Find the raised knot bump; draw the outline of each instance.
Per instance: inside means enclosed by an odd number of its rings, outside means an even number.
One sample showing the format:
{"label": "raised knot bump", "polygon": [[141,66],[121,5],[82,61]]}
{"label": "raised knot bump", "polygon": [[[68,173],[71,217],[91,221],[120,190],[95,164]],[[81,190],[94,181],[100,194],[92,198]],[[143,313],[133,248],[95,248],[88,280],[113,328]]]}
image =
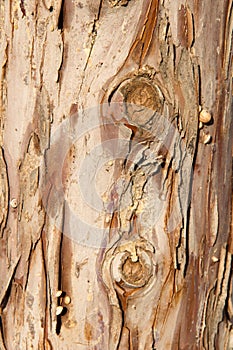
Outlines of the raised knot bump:
{"label": "raised knot bump", "polygon": [[148,283],[154,272],[153,269],[153,264],[150,252],[142,248],[135,245],[133,248],[133,242],[129,242],[129,246],[123,246],[124,251],[121,251],[116,254],[112,262],[112,275],[113,279],[120,287],[124,289],[131,288],[143,288]]}

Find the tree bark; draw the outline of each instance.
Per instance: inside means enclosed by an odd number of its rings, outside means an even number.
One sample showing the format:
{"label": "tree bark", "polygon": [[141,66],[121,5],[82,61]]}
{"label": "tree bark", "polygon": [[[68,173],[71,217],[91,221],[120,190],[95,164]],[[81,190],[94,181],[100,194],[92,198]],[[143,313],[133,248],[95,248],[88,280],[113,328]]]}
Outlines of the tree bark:
{"label": "tree bark", "polygon": [[232,1],[111,0],[107,1],[36,0],[0,1],[1,62],[0,135],[0,280],[0,349],[70,349],[148,350],[153,349],[233,349],[233,310],[232,155],[233,116],[232,83],[232,34],[233,26]]}

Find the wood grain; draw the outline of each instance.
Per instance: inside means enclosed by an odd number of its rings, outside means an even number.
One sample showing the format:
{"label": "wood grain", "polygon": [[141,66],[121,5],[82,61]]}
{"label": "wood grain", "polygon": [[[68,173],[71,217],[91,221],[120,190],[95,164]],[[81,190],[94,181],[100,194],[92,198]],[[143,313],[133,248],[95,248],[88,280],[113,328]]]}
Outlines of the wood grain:
{"label": "wood grain", "polygon": [[[232,1],[201,1],[193,0],[177,2],[168,0],[94,1],[48,1],[26,0],[6,2],[0,0],[0,60],[1,74],[0,97],[0,282],[0,348],[9,350],[22,349],[91,349],[95,350],[178,349],[232,349],[232,287],[232,112]],[[203,109],[212,115],[211,121],[199,128],[199,109]],[[71,299],[67,305],[55,295],[59,289]],[[57,306],[66,307],[60,315],[56,315]],[[204,143],[209,134],[212,141]],[[12,198],[17,205],[10,206]]]}

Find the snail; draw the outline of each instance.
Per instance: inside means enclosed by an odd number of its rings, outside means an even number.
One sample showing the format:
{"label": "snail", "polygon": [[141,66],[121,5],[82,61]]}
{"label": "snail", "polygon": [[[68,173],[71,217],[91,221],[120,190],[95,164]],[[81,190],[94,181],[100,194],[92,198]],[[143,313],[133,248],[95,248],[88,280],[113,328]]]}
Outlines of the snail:
{"label": "snail", "polygon": [[208,124],[212,119],[212,116],[211,115],[207,110],[203,109],[200,112],[199,117],[199,121],[204,124]]}

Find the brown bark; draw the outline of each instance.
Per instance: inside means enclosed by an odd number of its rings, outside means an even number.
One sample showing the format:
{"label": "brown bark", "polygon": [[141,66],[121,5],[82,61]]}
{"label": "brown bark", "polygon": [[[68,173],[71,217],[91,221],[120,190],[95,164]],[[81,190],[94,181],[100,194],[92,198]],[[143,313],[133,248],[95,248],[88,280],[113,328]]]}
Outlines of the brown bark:
{"label": "brown bark", "polygon": [[1,73],[0,160],[0,307],[0,349],[119,349],[233,349],[232,198],[232,135],[233,131],[232,74],[232,1],[121,0],[117,1],[26,0],[2,1],[0,8],[1,47],[0,52]]}

